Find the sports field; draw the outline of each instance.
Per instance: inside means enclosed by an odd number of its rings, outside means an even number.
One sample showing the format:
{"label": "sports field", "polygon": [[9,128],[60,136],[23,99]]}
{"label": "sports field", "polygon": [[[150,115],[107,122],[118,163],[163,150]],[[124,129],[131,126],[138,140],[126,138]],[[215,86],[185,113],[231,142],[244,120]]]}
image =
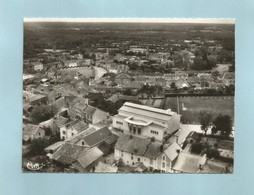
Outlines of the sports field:
{"label": "sports field", "polygon": [[176,97],[167,97],[165,101],[164,108],[165,109],[171,109],[172,111],[179,112],[182,116],[182,121],[183,123],[194,124],[198,124],[199,122],[198,117],[200,112],[203,111],[211,111],[214,118],[220,114],[227,115],[231,116],[232,121],[234,121],[234,97],[230,96],[199,96],[201,97],[195,96],[190,96],[186,97],[178,97],[178,101]]}

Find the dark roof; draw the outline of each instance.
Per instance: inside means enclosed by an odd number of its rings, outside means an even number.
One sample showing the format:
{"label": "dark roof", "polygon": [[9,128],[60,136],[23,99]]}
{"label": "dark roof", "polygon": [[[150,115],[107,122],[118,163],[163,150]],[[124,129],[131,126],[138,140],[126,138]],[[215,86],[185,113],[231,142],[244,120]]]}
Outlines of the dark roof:
{"label": "dark roof", "polygon": [[150,139],[145,139],[141,138],[131,135],[121,134],[115,146],[115,149],[129,153],[141,156],[144,156],[145,152],[146,152],[151,141]]}
{"label": "dark roof", "polygon": [[107,139],[112,136],[112,135],[111,131],[106,127],[102,127],[104,128],[99,129],[96,131],[95,131],[88,135],[82,138],[90,147],[94,146]]}
{"label": "dark roof", "polygon": [[118,135],[114,134],[112,134],[111,137],[110,137],[104,142],[109,145],[110,145],[114,143],[118,140]]}
{"label": "dark roof", "polygon": [[160,146],[161,148],[161,143],[155,142],[151,142],[148,146],[147,150],[144,155],[146,157],[150,158],[154,158],[154,159],[160,155],[161,153]]}

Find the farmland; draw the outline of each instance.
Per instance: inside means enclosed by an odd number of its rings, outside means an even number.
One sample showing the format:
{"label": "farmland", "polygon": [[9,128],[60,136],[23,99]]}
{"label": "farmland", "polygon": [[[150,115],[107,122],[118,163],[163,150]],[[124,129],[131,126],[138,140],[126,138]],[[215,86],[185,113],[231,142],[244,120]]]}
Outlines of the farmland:
{"label": "farmland", "polygon": [[182,116],[182,121],[183,123],[194,124],[198,124],[199,122],[198,117],[200,112],[203,111],[211,111],[214,118],[220,114],[227,115],[231,117],[232,121],[234,121],[234,98],[231,96],[190,96],[186,97],[178,97],[178,101],[176,97],[167,97],[165,101],[164,108],[165,109],[171,109],[172,111],[179,112]]}

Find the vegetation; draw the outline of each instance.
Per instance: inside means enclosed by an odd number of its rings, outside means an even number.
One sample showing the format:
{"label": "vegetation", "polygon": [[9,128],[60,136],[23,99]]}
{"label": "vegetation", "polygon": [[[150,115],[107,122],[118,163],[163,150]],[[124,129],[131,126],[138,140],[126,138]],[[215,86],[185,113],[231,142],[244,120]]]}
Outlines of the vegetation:
{"label": "vegetation", "polygon": [[231,135],[232,129],[232,121],[230,116],[228,115],[222,115],[220,114],[214,121],[213,123],[214,125],[212,133],[215,134],[218,132],[223,136],[229,137]]}
{"label": "vegetation", "polygon": [[31,117],[33,122],[36,123],[38,123],[48,120],[54,116],[57,112],[57,111],[53,106],[47,105],[37,105],[39,106],[35,106],[32,111],[30,117]]}
{"label": "vegetation", "polygon": [[201,111],[199,114],[199,121],[201,125],[201,130],[203,130],[206,136],[209,127],[210,127],[212,120],[212,114],[211,112]]}

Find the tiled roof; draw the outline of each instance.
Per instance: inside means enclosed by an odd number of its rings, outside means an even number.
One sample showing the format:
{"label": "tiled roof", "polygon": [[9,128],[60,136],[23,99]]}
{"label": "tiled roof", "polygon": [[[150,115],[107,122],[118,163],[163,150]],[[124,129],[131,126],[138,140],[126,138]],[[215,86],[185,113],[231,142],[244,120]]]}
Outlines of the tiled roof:
{"label": "tiled roof", "polygon": [[176,157],[178,156],[181,149],[181,147],[175,142],[173,143],[169,146],[169,147],[164,150],[164,152],[168,158],[172,161],[175,160]]}
{"label": "tiled roof", "polygon": [[65,164],[70,164],[78,159],[78,157],[88,149],[82,146],[80,146],[73,144],[65,142],[54,154],[53,154],[51,158],[54,160],[61,162]]}
{"label": "tiled roof", "polygon": [[92,127],[88,128],[81,132],[76,135],[75,135],[69,140],[67,141],[74,144],[81,140],[82,139],[86,136],[90,134],[95,131],[96,131],[96,129]]}
{"label": "tiled roof", "polygon": [[103,156],[103,152],[97,147],[93,147],[93,148],[87,150],[83,153],[80,156],[77,160],[78,163],[84,168],[85,168],[92,163],[98,159]]}
{"label": "tiled roof", "polygon": [[137,155],[142,156],[144,155],[147,149],[147,148],[151,141],[150,139],[145,139],[130,135],[121,134],[115,146],[115,149],[117,149],[121,151],[127,152],[128,153]]}
{"label": "tiled roof", "polygon": [[90,147],[94,146],[107,139],[110,137],[111,137],[112,133],[111,132],[107,127],[102,127],[104,128],[98,129],[98,130],[93,132],[82,138]]}

